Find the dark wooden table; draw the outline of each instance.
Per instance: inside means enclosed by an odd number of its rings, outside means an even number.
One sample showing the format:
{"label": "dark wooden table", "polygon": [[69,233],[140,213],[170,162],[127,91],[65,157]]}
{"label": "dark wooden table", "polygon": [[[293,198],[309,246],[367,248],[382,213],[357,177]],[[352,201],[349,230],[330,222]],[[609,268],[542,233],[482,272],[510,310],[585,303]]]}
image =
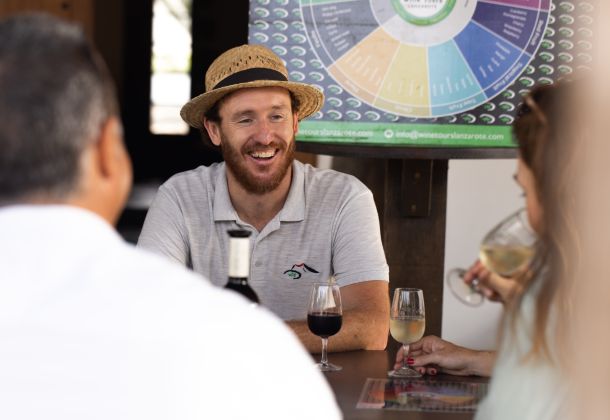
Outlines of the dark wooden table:
{"label": "dark wooden table", "polygon": [[[334,392],[338,403],[346,420],[359,419],[444,420],[469,420],[473,418],[473,413],[446,413],[357,409],[356,405],[367,378],[385,378],[390,367],[393,363],[394,355],[386,351],[352,351],[354,352],[329,353],[329,362],[342,366],[342,370],[338,372],[324,373]],[[476,382],[487,382],[487,378],[471,377],[466,378],[448,375],[439,375],[435,377],[427,377],[431,380],[442,380]],[[314,355],[317,359],[320,355]]]}

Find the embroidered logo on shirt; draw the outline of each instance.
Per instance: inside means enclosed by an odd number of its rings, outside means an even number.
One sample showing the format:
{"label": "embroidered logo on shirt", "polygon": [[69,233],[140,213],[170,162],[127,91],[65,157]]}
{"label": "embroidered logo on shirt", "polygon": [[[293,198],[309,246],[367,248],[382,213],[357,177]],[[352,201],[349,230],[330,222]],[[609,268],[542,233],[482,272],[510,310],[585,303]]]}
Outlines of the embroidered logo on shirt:
{"label": "embroidered logo on shirt", "polygon": [[291,269],[284,271],[283,275],[284,274],[293,279],[299,279],[304,273],[309,272],[319,274],[319,272],[313,268],[309,266],[304,263],[300,263],[298,264],[293,265]]}

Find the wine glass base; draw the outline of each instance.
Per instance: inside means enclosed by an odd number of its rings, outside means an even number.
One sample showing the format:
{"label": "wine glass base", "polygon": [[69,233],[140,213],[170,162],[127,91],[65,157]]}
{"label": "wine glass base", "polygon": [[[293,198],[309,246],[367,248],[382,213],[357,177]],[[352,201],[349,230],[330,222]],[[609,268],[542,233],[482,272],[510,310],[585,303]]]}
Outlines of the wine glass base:
{"label": "wine glass base", "polygon": [[342,367],[331,363],[327,363],[325,364],[321,363],[317,363],[316,365],[320,371],[325,372],[329,372],[338,371],[342,370]]}
{"label": "wine glass base", "polygon": [[405,367],[397,369],[388,372],[388,376],[394,378],[419,378],[423,376],[420,373],[413,369],[409,368],[403,368]]}
{"label": "wine glass base", "polygon": [[453,269],[448,273],[446,281],[452,294],[463,303],[472,306],[478,306],[482,304],[484,300],[484,296],[479,292],[476,286],[476,281],[470,284],[464,283],[463,277],[467,271],[463,269]]}

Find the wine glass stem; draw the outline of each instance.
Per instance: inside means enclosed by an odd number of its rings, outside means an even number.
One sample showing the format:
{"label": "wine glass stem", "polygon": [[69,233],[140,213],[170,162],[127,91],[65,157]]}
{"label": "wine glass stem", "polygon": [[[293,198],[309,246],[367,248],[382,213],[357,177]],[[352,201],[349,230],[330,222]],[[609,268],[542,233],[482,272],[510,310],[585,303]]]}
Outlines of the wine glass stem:
{"label": "wine glass stem", "polygon": [[403,353],[402,368],[404,369],[408,369],[408,364],[407,364],[409,349],[409,344],[404,344],[404,342],[402,346],[403,348]]}
{"label": "wine glass stem", "polygon": [[327,355],[327,350],[328,338],[324,338],[326,337],[322,338],[322,349],[321,364],[326,366],[328,364]]}

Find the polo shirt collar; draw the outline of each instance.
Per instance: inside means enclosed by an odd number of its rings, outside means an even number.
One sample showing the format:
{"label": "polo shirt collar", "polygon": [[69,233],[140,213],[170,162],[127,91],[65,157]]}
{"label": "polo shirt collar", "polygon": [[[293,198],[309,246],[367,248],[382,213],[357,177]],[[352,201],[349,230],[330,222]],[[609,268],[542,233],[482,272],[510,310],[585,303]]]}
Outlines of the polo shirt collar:
{"label": "polo shirt collar", "polygon": [[214,181],[214,200],[213,205],[214,221],[237,221],[237,214],[231,202],[228,190],[226,171],[226,165],[223,161],[220,165],[222,170],[219,170]]}
{"label": "polo shirt collar", "polygon": [[295,159],[292,165],[292,180],[290,189],[285,203],[279,214],[280,221],[285,221],[289,222],[296,221],[300,221],[304,220],[305,210],[305,186],[304,165]]}
{"label": "polo shirt collar", "polygon": [[[295,160],[292,165],[292,180],[289,192],[285,203],[279,214],[279,221],[304,221],[305,206],[304,165]],[[214,221],[238,221],[238,216],[231,202],[228,190],[226,171],[226,166],[223,161],[222,167],[215,180],[213,211],[214,217]]]}

